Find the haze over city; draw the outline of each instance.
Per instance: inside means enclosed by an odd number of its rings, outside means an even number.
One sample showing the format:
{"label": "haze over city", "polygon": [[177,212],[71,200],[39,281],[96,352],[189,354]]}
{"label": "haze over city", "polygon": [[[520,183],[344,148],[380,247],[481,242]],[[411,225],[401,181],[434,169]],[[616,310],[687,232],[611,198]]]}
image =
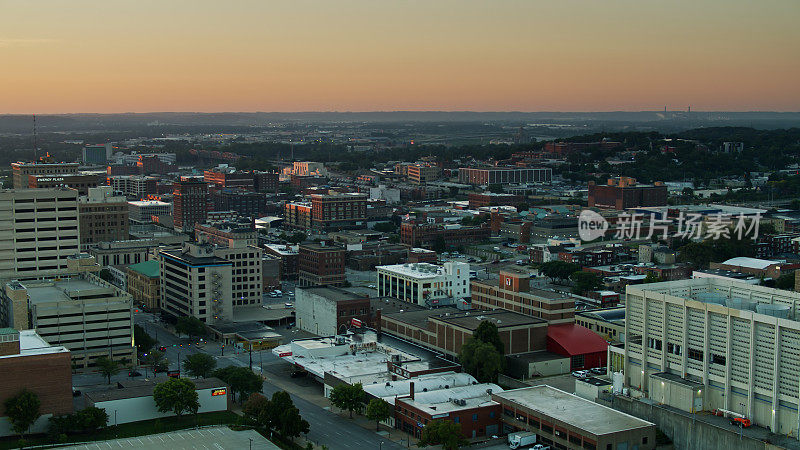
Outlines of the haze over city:
{"label": "haze over city", "polygon": [[517,1],[444,0],[399,2],[358,0],[273,2],[196,0],[116,2],[42,0],[34,2],[2,0],[0,4],[0,113],[37,113],[193,111],[378,111],[405,110],[548,111],[683,110],[689,106],[698,111],[797,111],[800,104],[800,26],[800,3],[792,0],[625,1],[621,0]]}

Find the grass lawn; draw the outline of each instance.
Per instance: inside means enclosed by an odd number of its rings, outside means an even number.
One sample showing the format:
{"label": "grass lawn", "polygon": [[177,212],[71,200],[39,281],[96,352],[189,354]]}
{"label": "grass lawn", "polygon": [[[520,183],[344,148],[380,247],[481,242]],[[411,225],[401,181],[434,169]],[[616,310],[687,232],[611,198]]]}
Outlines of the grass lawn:
{"label": "grass lawn", "polygon": [[[70,434],[65,443],[71,443],[133,437],[173,431],[190,428],[197,425],[202,426],[213,425],[236,424],[240,416],[230,411],[221,411],[193,415],[186,415],[179,417],[171,417],[121,424],[116,427],[113,424],[102,430],[85,434]],[[43,445],[56,443],[47,435],[35,435],[26,438],[26,445]],[[0,439],[0,449],[9,449],[18,448],[18,437],[7,437]]]}

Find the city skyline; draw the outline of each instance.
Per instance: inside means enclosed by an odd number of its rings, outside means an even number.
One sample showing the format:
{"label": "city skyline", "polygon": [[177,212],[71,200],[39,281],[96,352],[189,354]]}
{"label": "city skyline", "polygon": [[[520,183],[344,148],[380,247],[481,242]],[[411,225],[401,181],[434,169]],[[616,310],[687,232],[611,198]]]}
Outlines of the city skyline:
{"label": "city skyline", "polygon": [[789,0],[758,2],[728,1],[645,3],[627,1],[503,2],[452,1],[398,3],[355,1],[270,3],[244,1],[229,5],[210,1],[137,2],[104,7],[96,1],[26,3],[0,0],[0,56],[5,63],[0,75],[0,113],[103,113],[173,111],[388,111],[395,110],[550,111],[685,110],[690,104],[693,111],[800,111],[800,89],[794,81],[800,77],[800,31],[793,22],[800,12],[800,4]]}

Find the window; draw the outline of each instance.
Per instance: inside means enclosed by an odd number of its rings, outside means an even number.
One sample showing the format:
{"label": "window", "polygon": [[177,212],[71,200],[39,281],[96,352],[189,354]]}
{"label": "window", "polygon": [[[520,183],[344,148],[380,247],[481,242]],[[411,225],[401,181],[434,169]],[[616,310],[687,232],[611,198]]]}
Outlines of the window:
{"label": "window", "polygon": [[720,355],[712,354],[711,361],[713,364],[724,365],[726,364],[726,357],[722,355]]}
{"label": "window", "polygon": [[703,360],[703,352],[704,351],[690,348],[688,350],[688,358],[691,359],[702,362]]}
{"label": "window", "polygon": [[472,420],[473,422],[477,422],[478,420],[478,414],[476,413],[475,412],[472,416]]}
{"label": "window", "polygon": [[642,439],[642,443],[643,445],[648,443],[648,437],[646,436],[645,435]]}

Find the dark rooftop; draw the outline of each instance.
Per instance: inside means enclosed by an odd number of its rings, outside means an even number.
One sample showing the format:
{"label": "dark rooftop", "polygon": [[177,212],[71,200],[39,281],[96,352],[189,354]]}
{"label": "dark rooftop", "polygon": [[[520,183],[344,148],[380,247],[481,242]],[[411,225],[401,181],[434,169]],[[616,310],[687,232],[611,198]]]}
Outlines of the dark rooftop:
{"label": "dark rooftop", "polygon": [[338,302],[357,300],[362,300],[368,298],[367,296],[357,294],[341,288],[325,286],[321,286],[319,287],[298,287],[297,289],[323,297],[331,301]]}

